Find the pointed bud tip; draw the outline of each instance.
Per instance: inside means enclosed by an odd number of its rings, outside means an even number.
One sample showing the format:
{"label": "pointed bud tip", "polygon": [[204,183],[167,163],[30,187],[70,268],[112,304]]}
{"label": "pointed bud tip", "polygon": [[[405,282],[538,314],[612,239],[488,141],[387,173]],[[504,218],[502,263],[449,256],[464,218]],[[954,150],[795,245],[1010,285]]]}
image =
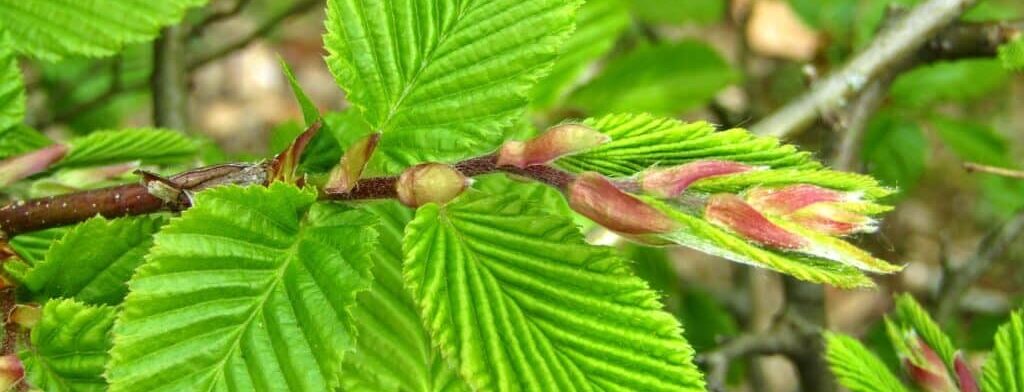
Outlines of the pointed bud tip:
{"label": "pointed bud tip", "polygon": [[965,359],[964,358],[961,352],[956,352],[954,359],[954,367],[960,392],[978,392],[980,391],[978,383]]}
{"label": "pointed bud tip", "polygon": [[282,181],[288,183],[296,183],[300,180],[295,176],[303,153],[310,142],[319,131],[322,126],[322,121],[317,121],[311,125],[290,144],[287,148],[277,155],[270,163],[268,169],[268,183],[278,181]]}
{"label": "pointed bud tip", "polygon": [[780,227],[768,219],[738,196],[731,194],[717,194],[710,197],[705,208],[705,218],[712,223],[729,230],[746,239],[767,247],[778,249],[794,250],[806,247],[807,243],[805,239]]}
{"label": "pointed bud tip", "polygon": [[545,164],[564,156],[580,152],[597,146],[612,140],[608,135],[581,124],[563,124],[548,129],[542,134],[530,140],[524,142],[516,141],[509,141],[503,144],[498,154],[497,165],[502,166],[512,166],[523,168],[528,166]]}
{"label": "pointed bud tip", "polygon": [[61,144],[54,144],[49,146],[33,151],[11,157],[0,161],[0,186],[5,186],[44,171],[64,157],[68,151],[68,146]]}
{"label": "pointed bud tip", "polygon": [[749,203],[759,210],[770,214],[785,215],[812,204],[824,202],[842,202],[847,196],[838,191],[809,184],[799,184],[778,188],[754,188],[746,193],[746,198]]}
{"label": "pointed bud tip", "polygon": [[700,160],[673,167],[650,169],[640,174],[641,189],[654,196],[662,198],[669,198],[678,196],[693,183],[704,178],[739,173],[754,170],[755,167],[738,162],[715,160]]}
{"label": "pointed bud tip", "polygon": [[324,188],[327,193],[346,193],[352,190],[361,177],[366,166],[369,162],[379,142],[381,135],[380,131],[366,136],[354,143],[343,155],[338,164],[332,169],[327,183]]}
{"label": "pointed bud tip", "polygon": [[468,179],[455,169],[447,165],[438,163],[425,163],[405,169],[399,178],[397,185],[397,191],[399,199],[403,204],[415,208],[430,203],[445,204],[461,194],[469,185]]}
{"label": "pointed bud tip", "polygon": [[609,180],[597,173],[589,172],[582,174],[570,184],[567,190],[570,206],[576,211],[610,230],[629,235],[638,235],[664,233],[675,230],[678,226],[676,222],[660,211],[633,196],[626,193],[619,189]]}

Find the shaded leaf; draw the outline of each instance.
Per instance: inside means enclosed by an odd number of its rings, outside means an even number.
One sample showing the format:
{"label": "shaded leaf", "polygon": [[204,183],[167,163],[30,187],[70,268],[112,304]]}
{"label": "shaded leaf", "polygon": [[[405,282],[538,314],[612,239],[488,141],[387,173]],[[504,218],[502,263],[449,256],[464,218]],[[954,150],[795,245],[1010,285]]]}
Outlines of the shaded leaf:
{"label": "shaded leaf", "polygon": [[180,132],[163,129],[143,129],[112,130],[95,132],[83,137],[73,139],[69,142],[70,152],[55,166],[63,168],[95,166],[136,161],[149,164],[164,164],[185,162],[194,158],[198,152],[198,144]]}
{"label": "shaded leaf", "polygon": [[890,94],[893,104],[913,108],[923,108],[937,103],[946,102],[966,103],[989,96],[995,91],[1008,85],[1008,74],[997,59],[972,59],[947,62],[939,62],[931,65],[920,67],[900,75],[893,83]]}
{"label": "shaded leaf", "polygon": [[42,308],[42,315],[37,325],[32,328],[30,336],[30,346],[17,353],[24,363],[27,381],[33,387],[46,391],[62,392],[81,391],[105,391],[108,387],[103,375],[106,363],[109,358],[107,352],[111,346],[110,331],[113,325],[116,312],[115,308],[107,306],[92,306],[70,299],[55,299],[47,302]]}
{"label": "shaded leaf", "polygon": [[924,171],[928,153],[927,141],[918,125],[914,122],[900,117],[892,112],[881,112],[871,120],[865,133],[861,155],[871,174],[890,186],[897,186],[904,192],[909,192],[917,183]]}

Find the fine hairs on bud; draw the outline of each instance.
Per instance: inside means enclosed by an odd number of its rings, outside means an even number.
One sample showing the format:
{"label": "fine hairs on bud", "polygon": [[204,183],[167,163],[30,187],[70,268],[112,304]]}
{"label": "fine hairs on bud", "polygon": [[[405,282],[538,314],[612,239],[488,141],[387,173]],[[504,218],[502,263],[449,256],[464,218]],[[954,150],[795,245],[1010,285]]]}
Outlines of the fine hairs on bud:
{"label": "fine hairs on bud", "polygon": [[602,175],[592,172],[587,172],[582,174],[570,184],[567,191],[570,206],[576,211],[610,230],[625,234],[634,235],[665,233],[676,229],[676,222],[661,212],[633,196],[622,191]]}
{"label": "fine hairs on bud", "polygon": [[562,124],[549,129],[539,136],[525,142],[515,141],[509,141],[503,144],[498,154],[497,166],[512,166],[523,168],[534,165],[546,164],[560,157],[583,151],[598,146],[611,140],[609,136],[596,130],[580,124]]}
{"label": "fine hairs on bud", "polygon": [[447,165],[439,163],[425,163],[406,169],[400,176],[397,185],[398,198],[405,205],[415,208],[428,203],[444,204],[461,194],[469,185],[468,179],[455,169]]}

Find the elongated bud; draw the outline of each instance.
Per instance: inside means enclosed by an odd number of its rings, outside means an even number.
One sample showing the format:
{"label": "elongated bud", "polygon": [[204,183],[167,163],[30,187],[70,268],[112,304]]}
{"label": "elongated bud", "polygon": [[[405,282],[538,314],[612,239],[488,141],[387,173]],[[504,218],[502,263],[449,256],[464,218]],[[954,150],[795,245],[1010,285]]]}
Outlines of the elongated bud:
{"label": "elongated bud", "polygon": [[0,162],[0,186],[6,186],[15,182],[46,170],[54,163],[62,159],[67,152],[67,146],[60,144],[56,144],[38,150],[15,156],[6,159]]}
{"label": "elongated bud", "polygon": [[810,205],[793,212],[788,218],[794,222],[813,230],[834,236],[843,236],[860,232],[871,232],[877,229],[876,221],[863,214],[857,213],[844,208],[842,203],[823,202]]}
{"label": "elongated bud", "polygon": [[0,390],[8,391],[9,390],[14,390],[15,385],[19,383],[23,379],[25,374],[23,365],[19,358],[14,354],[9,354],[11,355],[0,356]]}
{"label": "elongated bud", "polygon": [[965,360],[964,359],[962,353],[957,352],[954,358],[954,369],[956,373],[959,388],[960,392],[980,392],[980,391],[977,381]]}
{"label": "elongated bud", "polygon": [[610,230],[625,234],[636,235],[672,232],[677,226],[676,222],[658,210],[633,196],[622,191],[602,175],[590,171],[582,174],[568,186],[567,192],[570,206],[574,210]]}
{"label": "elongated bud", "polygon": [[780,227],[769,220],[759,212],[736,195],[730,194],[717,194],[710,197],[705,208],[705,218],[712,223],[732,231],[749,240],[764,246],[779,249],[798,249],[803,248],[808,244],[803,238]]}
{"label": "elongated bud", "polygon": [[10,316],[10,320],[20,326],[26,328],[32,328],[37,324],[41,317],[41,311],[39,306],[18,304],[13,309]]}
{"label": "elongated bud", "polygon": [[314,123],[301,134],[283,151],[276,156],[270,163],[268,169],[268,183],[279,181],[295,184],[299,184],[299,179],[297,176],[297,171],[302,154],[310,142],[320,129],[322,124],[320,121]]}
{"label": "elongated bud", "polygon": [[380,133],[373,133],[361,139],[355,143],[345,152],[337,166],[332,169],[329,179],[324,189],[329,193],[346,193],[352,190],[360,178],[378,143],[381,135]]}
{"label": "elongated bud", "polygon": [[397,191],[399,199],[403,204],[414,208],[429,203],[443,204],[453,199],[463,192],[468,185],[468,180],[459,172],[448,165],[437,163],[425,163],[406,169],[401,175],[397,184]]}
{"label": "elongated bud", "polygon": [[514,141],[509,141],[503,144],[499,152],[497,162],[497,166],[515,166],[520,168],[548,163],[560,157],[598,146],[611,140],[609,136],[586,126],[579,124],[564,124],[550,128],[539,136],[526,142]]}
{"label": "elongated bud", "polygon": [[911,379],[916,384],[923,390],[927,392],[954,392],[958,390],[949,375],[946,366],[936,352],[922,339],[915,333],[911,332],[906,338],[908,348],[912,351],[909,358],[904,358],[903,362]]}
{"label": "elongated bud", "polygon": [[801,184],[778,188],[755,188],[746,193],[746,200],[758,210],[769,214],[784,215],[816,203],[844,201],[845,196],[842,192],[807,184]]}
{"label": "elongated bud", "polygon": [[736,162],[715,160],[701,160],[677,166],[647,170],[640,175],[641,188],[647,193],[657,197],[666,198],[676,197],[682,193],[689,185],[698,180],[709,177],[743,172],[755,169],[751,166]]}

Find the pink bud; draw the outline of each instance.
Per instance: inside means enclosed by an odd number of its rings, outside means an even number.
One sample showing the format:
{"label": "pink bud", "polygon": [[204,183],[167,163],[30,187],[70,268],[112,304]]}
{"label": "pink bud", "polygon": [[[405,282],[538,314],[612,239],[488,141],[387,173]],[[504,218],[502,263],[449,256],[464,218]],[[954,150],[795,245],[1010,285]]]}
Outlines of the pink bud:
{"label": "pink bud", "polygon": [[34,305],[29,305],[17,304],[11,312],[9,320],[20,326],[26,328],[32,328],[37,324],[41,317],[41,311],[39,307]]}
{"label": "pink bud", "polygon": [[672,167],[646,170],[640,176],[641,188],[646,192],[657,197],[668,198],[679,196],[691,183],[704,178],[749,171],[755,168],[738,162],[714,160],[702,160]]}
{"label": "pink bud", "polygon": [[68,150],[67,146],[60,144],[56,144],[34,151],[10,157],[0,162],[0,186],[6,186],[20,180],[46,170],[54,163],[60,160],[64,157]]}
{"label": "pink bud", "polygon": [[788,218],[794,222],[811,229],[833,236],[842,236],[860,232],[869,232],[875,229],[875,221],[868,216],[845,209],[838,203],[825,202],[812,204],[793,212]]}
{"label": "pink bud", "polygon": [[925,392],[955,392],[956,389],[949,379],[945,370],[937,371],[918,366],[905,358],[903,362],[911,380]]}
{"label": "pink bud", "polygon": [[622,191],[602,175],[590,171],[582,174],[569,185],[567,191],[570,205],[572,209],[610,230],[626,234],[636,235],[671,232],[678,224],[660,211],[631,195]]}
{"label": "pink bud", "polygon": [[425,163],[406,169],[400,176],[397,185],[397,191],[399,199],[403,204],[414,208],[429,203],[443,204],[453,199],[463,192],[468,185],[468,180],[459,172],[448,165],[437,163]]}
{"label": "pink bud", "polygon": [[14,354],[11,354],[0,357],[0,390],[14,390],[16,385],[23,380],[25,373],[23,365],[19,358]]}
{"label": "pink bud", "polygon": [[957,378],[960,392],[979,392],[980,390],[977,381],[974,376],[963,357],[962,353],[957,352],[954,358],[954,368]]}
{"label": "pink bud", "polygon": [[352,190],[360,178],[378,143],[381,135],[380,133],[373,133],[361,139],[355,143],[345,152],[337,166],[331,171],[329,179],[325,187],[325,191],[329,193],[346,193]]}
{"label": "pink bud", "polygon": [[705,208],[705,217],[711,222],[732,231],[749,240],[764,246],[779,249],[799,249],[806,246],[806,242],[802,237],[785,230],[769,220],[739,197],[732,194],[717,194],[710,197]]}
{"label": "pink bud", "polygon": [[755,208],[766,213],[780,215],[785,215],[807,206],[817,203],[843,201],[845,195],[841,192],[807,184],[801,184],[778,188],[756,188],[746,192],[746,199]]}
{"label": "pink bud", "polygon": [[503,144],[499,152],[497,162],[497,166],[513,166],[521,168],[548,163],[560,157],[595,147],[611,140],[609,136],[586,126],[579,124],[564,124],[550,128],[539,136],[526,142],[510,141]]}
{"label": "pink bud", "polygon": [[310,126],[301,134],[283,151],[276,156],[270,163],[268,170],[268,183],[279,181],[295,184],[299,182],[296,172],[303,152],[321,127],[322,123],[318,121]]}

